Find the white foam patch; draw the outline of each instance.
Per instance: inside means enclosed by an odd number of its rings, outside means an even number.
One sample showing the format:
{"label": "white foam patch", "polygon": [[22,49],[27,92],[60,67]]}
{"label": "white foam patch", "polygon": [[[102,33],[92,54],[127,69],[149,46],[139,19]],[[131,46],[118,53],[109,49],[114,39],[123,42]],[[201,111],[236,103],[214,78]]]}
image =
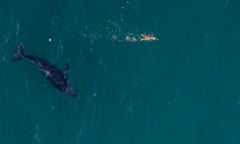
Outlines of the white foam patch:
{"label": "white foam patch", "polygon": [[20,27],[20,23],[18,22],[17,21],[16,30],[16,36],[19,36]]}
{"label": "white foam patch", "polygon": [[34,141],[37,143],[39,143],[41,139],[39,135],[39,123],[37,123],[35,127],[36,134],[35,132],[34,137]]}

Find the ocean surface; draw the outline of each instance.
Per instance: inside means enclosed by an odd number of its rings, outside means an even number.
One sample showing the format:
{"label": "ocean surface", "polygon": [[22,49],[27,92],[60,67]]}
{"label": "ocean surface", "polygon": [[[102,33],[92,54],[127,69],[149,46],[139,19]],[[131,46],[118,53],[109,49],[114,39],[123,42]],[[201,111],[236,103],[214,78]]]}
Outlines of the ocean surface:
{"label": "ocean surface", "polygon": [[[240,138],[240,0],[235,0],[143,0],[44,0],[0,0],[0,144],[240,144]],[[23,59],[16,62],[11,61],[12,56],[17,52],[18,43],[23,43],[26,54],[42,57],[63,70],[68,61],[70,65],[69,81],[78,92],[79,98],[73,98],[61,92],[47,81],[34,65]],[[153,35],[159,40],[153,41],[140,41],[143,35]]]}

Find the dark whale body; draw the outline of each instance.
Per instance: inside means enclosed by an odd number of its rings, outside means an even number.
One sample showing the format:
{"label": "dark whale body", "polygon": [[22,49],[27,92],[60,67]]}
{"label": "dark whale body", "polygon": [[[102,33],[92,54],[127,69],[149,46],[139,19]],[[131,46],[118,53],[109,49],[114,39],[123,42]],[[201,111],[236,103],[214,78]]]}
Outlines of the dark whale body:
{"label": "dark whale body", "polygon": [[29,61],[33,63],[37,68],[45,77],[51,83],[61,91],[73,97],[77,97],[77,95],[76,91],[72,88],[67,79],[67,78],[69,67],[68,63],[64,71],[65,72],[63,72],[57,68],[57,67],[52,64],[41,58],[36,56],[26,55],[24,52],[23,45],[21,44],[19,44],[18,49],[18,53],[11,59],[14,61],[21,60],[19,59],[24,58]]}

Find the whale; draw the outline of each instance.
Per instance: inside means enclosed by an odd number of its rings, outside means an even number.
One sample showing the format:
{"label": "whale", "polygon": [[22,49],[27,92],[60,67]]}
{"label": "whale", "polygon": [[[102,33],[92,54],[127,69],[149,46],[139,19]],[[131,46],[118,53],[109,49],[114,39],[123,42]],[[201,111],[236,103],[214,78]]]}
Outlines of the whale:
{"label": "whale", "polygon": [[76,90],[72,87],[68,80],[69,63],[67,63],[65,68],[64,71],[59,70],[56,66],[47,61],[42,58],[35,56],[25,54],[24,47],[22,43],[21,42],[18,46],[18,52],[12,57],[12,61],[15,62],[21,60],[19,59],[24,59],[34,64],[36,67],[44,76],[50,83],[61,91],[72,97],[78,97]]}

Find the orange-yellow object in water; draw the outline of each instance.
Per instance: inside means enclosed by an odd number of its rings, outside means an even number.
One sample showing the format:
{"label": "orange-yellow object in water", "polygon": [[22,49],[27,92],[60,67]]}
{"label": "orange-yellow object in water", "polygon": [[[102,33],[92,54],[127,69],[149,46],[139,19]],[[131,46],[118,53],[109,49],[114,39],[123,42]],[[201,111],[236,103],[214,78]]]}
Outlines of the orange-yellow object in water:
{"label": "orange-yellow object in water", "polygon": [[150,35],[140,34],[140,41],[153,41],[158,40],[154,35]]}

